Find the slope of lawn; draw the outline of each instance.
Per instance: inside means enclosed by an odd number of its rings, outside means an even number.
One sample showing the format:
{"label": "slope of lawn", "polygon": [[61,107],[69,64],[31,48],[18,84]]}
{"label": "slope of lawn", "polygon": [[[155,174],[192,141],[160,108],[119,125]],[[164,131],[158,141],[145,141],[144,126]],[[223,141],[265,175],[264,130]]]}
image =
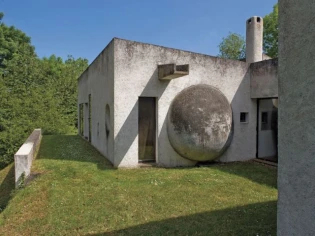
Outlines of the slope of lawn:
{"label": "slope of lawn", "polygon": [[13,191],[12,166],[0,171],[0,208],[0,235],[243,235],[276,235],[276,202],[277,198],[276,179],[276,169],[253,163],[238,163],[223,165],[214,165],[209,167],[168,169],[158,168],[136,169],[113,169],[108,161],[84,140],[77,136],[44,136],[37,159],[33,163],[33,179],[24,189]]}

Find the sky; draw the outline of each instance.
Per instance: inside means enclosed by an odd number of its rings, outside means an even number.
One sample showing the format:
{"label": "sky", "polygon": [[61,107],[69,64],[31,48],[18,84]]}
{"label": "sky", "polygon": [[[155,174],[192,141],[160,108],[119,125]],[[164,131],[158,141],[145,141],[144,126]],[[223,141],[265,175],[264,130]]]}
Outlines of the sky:
{"label": "sky", "polygon": [[154,1],[150,0],[0,0],[0,12],[4,12],[3,22],[8,25],[12,25],[26,33],[30,37],[39,57],[49,56],[54,54],[65,59],[69,55],[85,58],[92,62],[111,40],[115,37],[201,53],[216,56],[218,52],[218,45],[229,32],[234,32],[245,36],[245,21],[252,16],[264,16],[270,13],[277,2],[276,0],[265,0],[261,1],[249,0],[161,0]]}

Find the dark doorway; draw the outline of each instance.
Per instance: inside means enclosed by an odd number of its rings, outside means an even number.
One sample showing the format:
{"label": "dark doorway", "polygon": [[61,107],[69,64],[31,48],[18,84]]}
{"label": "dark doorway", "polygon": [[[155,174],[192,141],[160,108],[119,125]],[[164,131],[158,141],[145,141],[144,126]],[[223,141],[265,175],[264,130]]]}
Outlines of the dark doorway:
{"label": "dark doorway", "polygon": [[277,127],[278,110],[277,105],[279,100],[275,99],[259,99],[258,102],[258,124],[257,131],[258,129],[257,138],[257,157],[263,159],[277,162],[277,154],[278,145],[277,141],[278,135],[278,125]]}
{"label": "dark doorway", "polygon": [[139,146],[138,151],[139,149],[139,162],[155,162],[156,158],[156,97],[139,97],[138,122]]}

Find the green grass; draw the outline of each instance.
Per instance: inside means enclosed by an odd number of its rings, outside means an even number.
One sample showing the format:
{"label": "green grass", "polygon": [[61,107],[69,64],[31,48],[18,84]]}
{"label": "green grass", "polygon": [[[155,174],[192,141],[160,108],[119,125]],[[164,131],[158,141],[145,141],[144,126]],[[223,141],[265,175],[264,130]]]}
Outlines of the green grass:
{"label": "green grass", "polygon": [[253,163],[239,163],[224,165],[214,165],[210,167],[169,169],[157,168],[125,170],[116,170],[93,148],[88,143],[77,136],[44,136],[41,148],[32,170],[36,177],[28,186],[11,194],[12,190],[12,181],[9,166],[0,172],[1,190],[5,190],[0,196],[0,202],[7,206],[0,214],[0,235],[243,235],[276,235],[276,202],[277,198],[276,179],[276,169]]}

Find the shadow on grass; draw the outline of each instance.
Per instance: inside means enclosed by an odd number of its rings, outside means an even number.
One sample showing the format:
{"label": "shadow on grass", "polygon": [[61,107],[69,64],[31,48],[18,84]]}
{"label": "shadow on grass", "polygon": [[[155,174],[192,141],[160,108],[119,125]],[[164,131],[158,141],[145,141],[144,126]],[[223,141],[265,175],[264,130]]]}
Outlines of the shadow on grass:
{"label": "shadow on grass", "polygon": [[97,164],[98,168],[103,170],[108,169],[113,169],[112,164],[97,150],[89,143],[77,135],[44,135],[41,144],[39,152],[36,159],[43,159],[64,160],[85,162],[89,162]]}
{"label": "shadow on grass", "polygon": [[[113,169],[112,164],[97,150],[89,143],[78,135],[44,135],[42,141],[40,149],[38,154],[37,159],[45,159],[64,160],[85,162],[89,162],[97,164],[98,168],[102,170]],[[238,162],[240,163],[216,164],[205,168],[219,169],[218,170],[246,178],[254,182],[274,188],[277,188],[277,169],[273,167],[262,166],[261,164],[250,162]]]}
{"label": "shadow on grass", "polygon": [[237,163],[233,163],[214,165],[208,168],[210,168],[217,169],[224,172],[242,177],[243,177],[259,184],[268,186],[277,189],[277,168],[273,167],[264,166],[260,164],[252,162],[239,162]]}
{"label": "shadow on grass", "polygon": [[277,202],[274,201],[267,202],[247,205],[238,207],[215,211],[206,212],[197,214],[168,219],[135,226],[116,231],[93,234],[86,234],[89,235],[218,235],[222,236],[227,235],[276,235],[276,214]]}
{"label": "shadow on grass", "polygon": [[12,194],[15,189],[15,187],[14,164],[12,164],[9,166],[0,171],[2,172],[6,171],[6,168],[8,168],[9,169],[7,173],[3,179],[0,185],[0,213],[5,209],[8,203],[11,198]]}

